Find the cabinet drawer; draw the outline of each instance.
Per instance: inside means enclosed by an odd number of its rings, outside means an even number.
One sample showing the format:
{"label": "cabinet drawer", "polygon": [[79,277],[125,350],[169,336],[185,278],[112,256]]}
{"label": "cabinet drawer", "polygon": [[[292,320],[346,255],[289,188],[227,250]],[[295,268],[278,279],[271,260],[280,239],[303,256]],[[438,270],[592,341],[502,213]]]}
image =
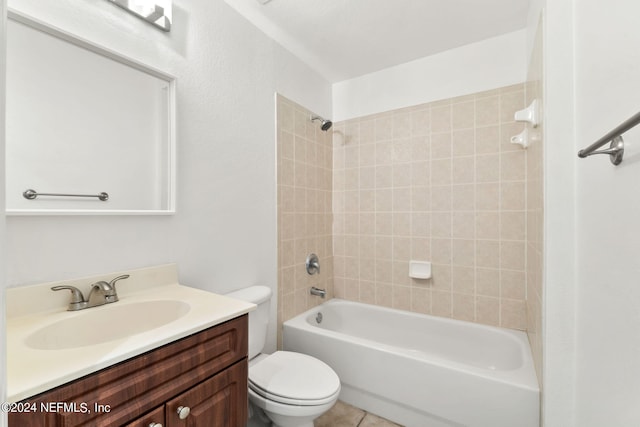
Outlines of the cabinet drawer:
{"label": "cabinet drawer", "polygon": [[[50,402],[85,403],[92,412],[63,412],[32,414],[9,414],[10,427],[31,427],[120,426],[141,416],[205,379],[210,377],[247,356],[247,331],[248,315],[242,316],[205,330],[52,390],[25,400],[31,402]],[[95,412],[96,404],[109,411]]]}
{"label": "cabinet drawer", "polygon": [[163,406],[151,412],[130,423],[128,423],[123,427],[149,427],[154,425],[159,424],[164,427],[165,425],[165,410],[164,406]]}

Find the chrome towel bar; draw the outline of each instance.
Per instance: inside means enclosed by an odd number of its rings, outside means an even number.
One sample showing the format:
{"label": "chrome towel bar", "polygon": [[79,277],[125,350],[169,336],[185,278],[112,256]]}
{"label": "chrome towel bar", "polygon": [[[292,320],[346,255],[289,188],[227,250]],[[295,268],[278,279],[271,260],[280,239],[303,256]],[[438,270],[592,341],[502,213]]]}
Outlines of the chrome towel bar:
{"label": "chrome towel bar", "polygon": [[[608,154],[610,158],[611,163],[618,165],[622,162],[624,153],[624,142],[622,136],[623,133],[640,124],[640,112],[625,121],[601,138],[586,148],[579,151],[577,155],[581,158],[584,158],[594,154]],[[596,150],[610,142],[609,148],[601,151],[595,151]]]}
{"label": "chrome towel bar", "polygon": [[53,193],[39,193],[32,189],[28,189],[23,192],[23,197],[27,199],[32,200],[39,196],[74,197],[93,197],[97,198],[102,201],[107,201],[109,197],[108,193],[102,192],[96,195],[86,194],[75,194]]}

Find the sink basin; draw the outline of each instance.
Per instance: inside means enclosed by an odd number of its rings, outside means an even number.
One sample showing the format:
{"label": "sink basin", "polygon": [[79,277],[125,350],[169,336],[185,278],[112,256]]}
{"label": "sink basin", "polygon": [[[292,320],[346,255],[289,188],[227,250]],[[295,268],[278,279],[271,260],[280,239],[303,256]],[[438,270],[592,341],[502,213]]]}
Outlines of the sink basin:
{"label": "sink basin", "polygon": [[190,311],[190,305],[182,301],[168,300],[157,300],[126,304],[115,303],[88,309],[71,314],[69,318],[48,325],[34,332],[25,339],[28,347],[41,350],[58,350],[82,347],[99,344],[124,338],[137,334],[149,331],[169,323],[182,317]]}

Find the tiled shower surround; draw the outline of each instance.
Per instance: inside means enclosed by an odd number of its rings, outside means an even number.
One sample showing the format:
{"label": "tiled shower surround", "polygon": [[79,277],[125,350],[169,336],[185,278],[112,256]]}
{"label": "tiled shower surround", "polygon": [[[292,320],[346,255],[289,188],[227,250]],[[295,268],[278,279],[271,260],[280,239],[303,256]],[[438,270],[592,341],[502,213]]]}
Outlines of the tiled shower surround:
{"label": "tiled shower surround", "polygon": [[[522,131],[524,125],[514,122],[514,112],[524,107],[524,84],[350,120],[336,124],[334,134],[333,188],[335,297],[441,316],[518,329],[526,329],[525,234],[526,228],[525,193],[526,151],[510,142],[510,137]],[[431,261],[433,279],[421,280],[408,278],[409,260]]]}
{"label": "tiled shower surround", "polygon": [[[325,136],[318,126],[308,122],[309,111],[279,96],[278,103],[279,272],[279,323],[322,301],[307,294],[312,283],[328,289],[330,296],[435,315],[518,329],[526,329],[526,151],[510,142],[510,138],[523,130],[524,126],[513,121],[514,112],[525,107],[525,85],[520,84],[494,90],[339,122]],[[321,261],[328,265],[319,278],[307,276],[303,271],[306,254],[311,247],[322,252]],[[425,281],[408,278],[409,260],[432,261],[432,278]],[[316,217],[323,226],[317,230],[295,223]],[[316,205],[308,206],[300,200],[313,193]],[[293,200],[283,198],[284,191],[293,192]],[[318,153],[318,147],[323,147],[314,162],[311,152]],[[326,196],[320,205],[318,193]],[[297,250],[296,243],[306,250]]]}
{"label": "tiled shower surround", "polygon": [[[319,297],[310,295],[309,290],[312,285],[327,290],[327,299],[333,297],[332,213],[332,133],[321,131],[318,123],[309,121],[311,112],[279,95],[277,99],[277,134],[278,256],[278,347],[281,348],[281,329],[282,322],[324,301]],[[320,261],[320,274],[309,276],[305,268],[305,261],[309,253],[317,254]]]}

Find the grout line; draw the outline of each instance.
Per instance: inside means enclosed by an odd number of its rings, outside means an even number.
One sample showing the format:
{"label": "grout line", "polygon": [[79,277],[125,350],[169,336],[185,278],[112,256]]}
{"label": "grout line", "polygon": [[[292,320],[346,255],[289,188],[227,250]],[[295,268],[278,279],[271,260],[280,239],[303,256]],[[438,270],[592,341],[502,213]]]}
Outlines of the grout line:
{"label": "grout line", "polygon": [[367,412],[365,411],[363,411],[363,415],[362,417],[356,425],[355,427],[359,427],[362,422],[363,422],[367,415]]}

